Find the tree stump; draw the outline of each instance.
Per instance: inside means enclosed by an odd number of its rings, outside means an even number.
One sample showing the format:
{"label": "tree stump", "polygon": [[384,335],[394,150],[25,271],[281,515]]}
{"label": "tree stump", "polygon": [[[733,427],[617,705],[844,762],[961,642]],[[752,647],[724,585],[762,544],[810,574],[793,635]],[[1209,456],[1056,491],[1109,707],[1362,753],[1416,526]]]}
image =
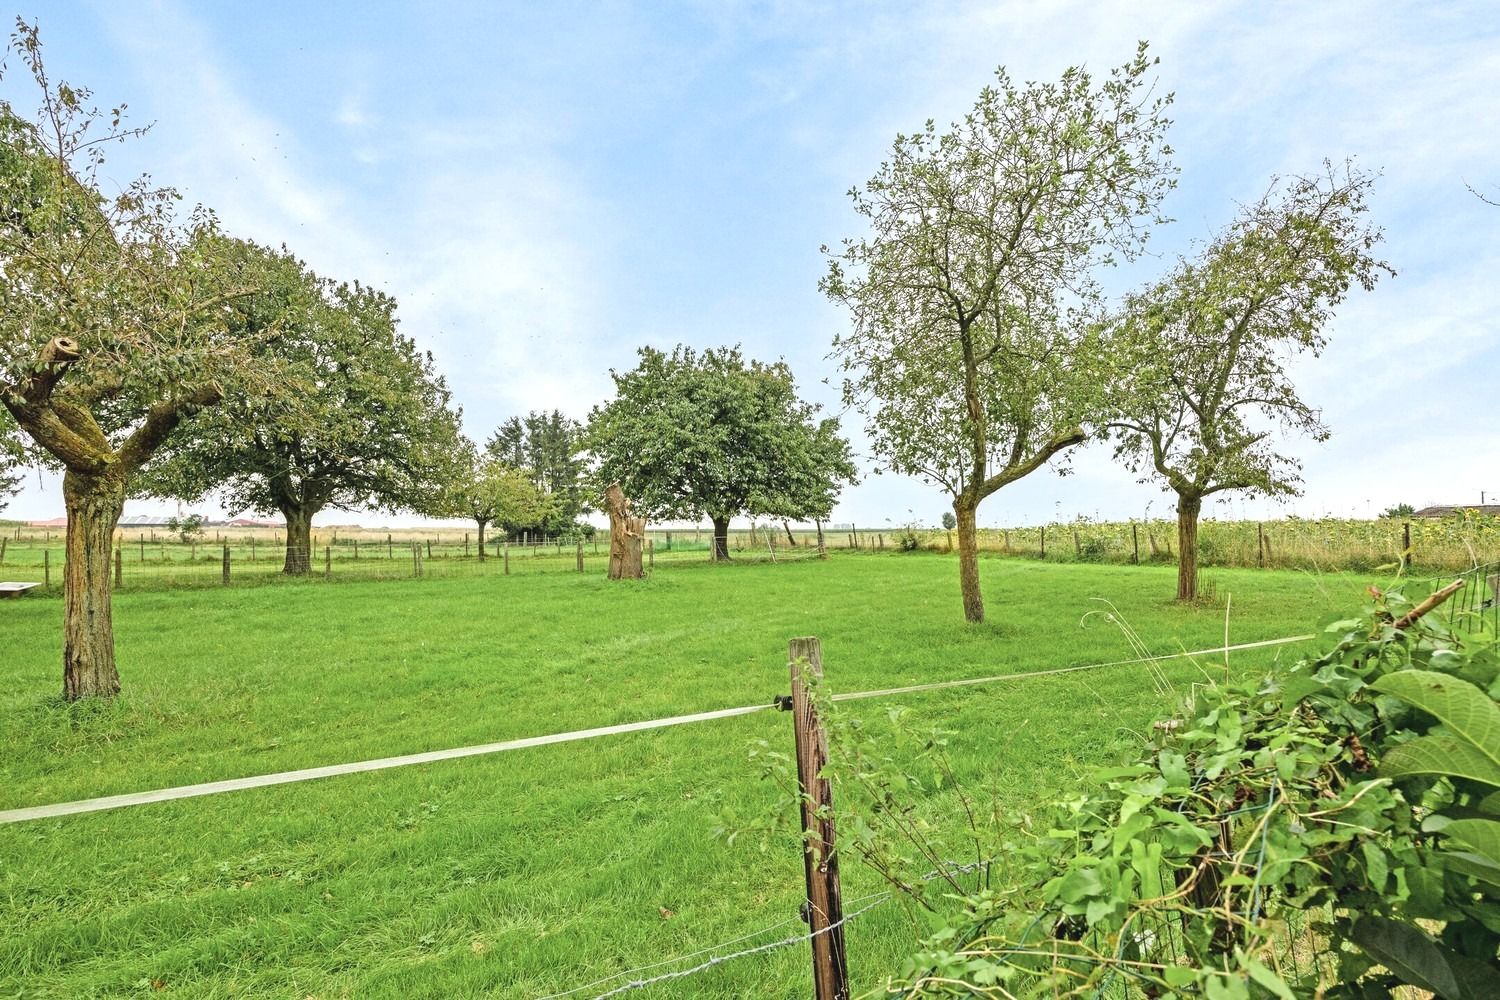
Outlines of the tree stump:
{"label": "tree stump", "polygon": [[610,551],[608,567],[608,580],[643,579],[643,544],[645,529],[645,518],[630,515],[629,503],[617,481],[608,487],[605,494],[605,505],[610,521]]}

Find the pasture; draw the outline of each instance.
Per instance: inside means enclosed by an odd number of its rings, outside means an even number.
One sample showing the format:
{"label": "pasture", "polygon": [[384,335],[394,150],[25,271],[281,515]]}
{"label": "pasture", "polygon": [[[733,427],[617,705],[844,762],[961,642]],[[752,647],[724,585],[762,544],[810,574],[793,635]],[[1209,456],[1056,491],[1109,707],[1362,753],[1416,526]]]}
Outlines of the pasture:
{"label": "pasture", "polygon": [[[713,566],[675,563],[642,583],[608,584],[592,572],[124,593],[116,600],[123,695],[113,703],[64,705],[57,697],[60,603],[31,599],[0,606],[0,809],[529,736],[768,701],[786,689],[786,638],[817,634],[823,641],[828,684],[836,692],[1040,669],[1133,657],[1119,630],[1095,615],[1109,598],[1154,653],[1211,647],[1226,634],[1223,607],[1183,607],[1172,603],[1172,569],[984,560],[991,622],[962,626],[952,559],[923,553],[838,554],[831,560]],[[789,717],[772,712],[629,735],[162,804],[0,826],[0,997],[539,997],[746,935],[794,917],[804,889],[793,837],[716,837],[725,812],[752,817],[772,809],[779,797],[746,754],[757,739],[790,751]],[[1177,659],[1160,665],[1174,694],[1160,694],[1138,666],[890,698],[952,733],[950,750],[959,779],[989,807],[1019,815],[1117,758],[1200,676],[1200,665]],[[1359,602],[1365,579],[1344,575],[1215,570],[1219,600],[1228,599],[1232,643],[1302,633]],[[635,995],[646,997],[804,997],[808,991],[806,946],[764,953]],[[883,905],[849,925],[850,964],[862,991],[911,954],[922,919],[898,904]],[[845,900],[853,901],[885,887],[852,859],[845,861]],[[933,824],[956,824],[958,805],[947,793],[919,804]],[[1259,670],[1295,647],[1232,654],[1230,669]],[[874,732],[882,732],[886,699],[852,703]],[[796,920],[757,942],[796,932]]]}

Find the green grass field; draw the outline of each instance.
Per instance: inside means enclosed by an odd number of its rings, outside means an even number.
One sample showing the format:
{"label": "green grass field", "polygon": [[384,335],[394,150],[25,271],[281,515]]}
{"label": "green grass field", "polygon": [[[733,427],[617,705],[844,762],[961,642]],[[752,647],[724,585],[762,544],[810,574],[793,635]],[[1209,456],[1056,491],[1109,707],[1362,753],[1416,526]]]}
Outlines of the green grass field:
{"label": "green grass field", "polygon": [[[1223,608],[1173,606],[1173,569],[983,561],[989,624],[963,626],[952,557],[884,552],[769,565],[672,564],[638,585],[561,572],[338,584],[310,581],[241,588],[121,593],[115,610],[124,695],[103,709],[60,704],[60,602],[34,597],[0,605],[0,809],[506,739],[767,701],[786,690],[786,639],[821,636],[829,687],[849,691],[1110,660],[1134,655],[1116,628],[1087,614],[1109,598],[1155,653],[1217,645],[1225,633]],[[729,940],[794,916],[803,888],[796,841],[714,838],[725,808],[750,816],[771,808],[778,794],[746,756],[757,738],[791,746],[790,717],[770,712],[664,730],[60,819],[0,826],[0,997],[536,997]],[[1117,759],[1171,702],[1134,666],[899,698],[919,722],[949,727],[958,778],[1015,813],[1076,786],[1091,768]],[[1305,632],[1359,604],[1363,577],[1212,570],[1234,643]],[[804,997],[810,993],[806,947],[791,947],[631,994],[644,997]],[[872,911],[848,928],[851,971],[860,990],[873,988],[911,952],[921,923],[894,903]],[[871,872],[845,861],[846,899],[883,889]],[[942,794],[919,805],[936,823],[956,823],[957,802]],[[1234,653],[1232,669],[1258,669],[1293,649]],[[1180,696],[1201,673],[1180,659],[1162,668]],[[885,700],[851,704],[879,732]]]}

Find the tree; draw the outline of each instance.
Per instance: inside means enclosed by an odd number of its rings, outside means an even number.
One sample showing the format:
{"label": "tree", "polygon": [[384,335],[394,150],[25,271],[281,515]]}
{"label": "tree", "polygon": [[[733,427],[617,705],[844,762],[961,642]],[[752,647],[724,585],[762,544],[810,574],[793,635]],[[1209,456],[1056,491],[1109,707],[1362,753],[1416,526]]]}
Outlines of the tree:
{"label": "tree", "polygon": [[7,409],[0,407],[0,510],[3,510],[10,499],[19,492],[23,479],[22,468],[25,453],[19,430],[15,425]]}
{"label": "tree", "polygon": [[1383,510],[1380,515],[1381,518],[1388,518],[1392,519],[1408,517],[1414,515],[1415,509],[1410,503],[1401,502]]}
{"label": "tree", "polygon": [[112,196],[104,194],[98,178],[104,146],[142,133],[122,127],[123,107],[104,112],[92,105],[89,91],[49,79],[35,27],[18,20],[12,43],[41,94],[35,121],[18,116],[10,102],[0,102],[0,400],[39,457],[63,470],[63,492],[67,516],[63,656],[65,698],[110,697],[120,690],[112,632],[110,565],[113,533],[136,474],[187,418],[216,403],[232,386],[252,390],[267,383],[255,350],[266,329],[239,321],[264,277],[257,271],[268,259],[254,247],[222,237],[211,214],[198,209],[185,224],[174,215],[175,193],[139,178]]}
{"label": "tree", "polygon": [[953,530],[956,526],[956,518],[952,511],[944,511],[941,516],[941,526],[947,530]]}
{"label": "tree", "polygon": [[1302,433],[1322,442],[1330,434],[1319,413],[1300,398],[1286,367],[1297,354],[1319,355],[1326,342],[1324,328],[1353,283],[1369,291],[1381,272],[1395,273],[1370,253],[1382,235],[1366,221],[1366,197],[1374,178],[1353,168],[1327,165],[1324,174],[1274,182],[1192,261],[1181,260],[1169,275],[1128,298],[1109,343],[1116,370],[1105,382],[1117,455],[1131,471],[1156,477],[1178,497],[1178,600],[1197,597],[1197,527],[1203,499],[1231,490],[1265,496],[1296,495],[1300,490],[1300,462],[1276,450],[1273,433]]}
{"label": "tree", "polygon": [[488,455],[480,455],[471,442],[464,441],[464,459],[458,474],[450,484],[446,504],[448,515],[473,519],[477,525],[479,559],[485,560],[485,529],[491,523],[498,524],[508,532],[517,526],[535,524],[545,519],[550,511],[548,501],[525,472]]}
{"label": "tree", "polygon": [[573,528],[583,509],[581,426],[555,409],[550,412],[531,411],[524,418],[512,417],[499,426],[487,441],[486,453],[512,468],[524,470],[535,487],[548,497],[549,503],[545,514],[533,525],[521,525],[550,533],[559,533]]}
{"label": "tree", "polygon": [[1082,441],[1097,378],[1085,318],[1098,298],[1089,277],[1092,267],[1137,254],[1172,178],[1165,109],[1171,97],[1151,97],[1146,75],[1151,65],[1143,43],[1134,58],[1098,84],[1083,69],[1068,68],[1057,83],[1015,86],[1002,68],[963,120],[941,135],[931,121],[915,135],[897,135],[891,155],[867,184],[850,192],[856,212],[869,221],[870,235],[847,240],[830,257],[820,289],[850,310],[853,330],[833,343],[847,377],[844,399],[864,412],[875,451],[897,472],[924,477],[950,493],[959,535],[961,592],[966,619],[983,621],[977,557],[977,510],[984,499]]}
{"label": "tree", "polygon": [[743,358],[738,347],[702,351],[679,345],[670,355],[649,347],[639,349],[639,365],[629,372],[610,371],[616,387],[615,399],[591,411],[585,441],[597,463],[594,478],[601,486],[618,480],[635,511],[654,518],[711,519],[714,526],[715,560],[728,560],[728,523],[734,515],[792,518],[827,517],[841,485],[855,481],[856,471],[834,418],[816,419],[819,407],[799,400],[790,368],[783,362],[768,364]]}
{"label": "tree", "polygon": [[189,514],[184,516],[174,516],[169,518],[166,526],[169,531],[178,535],[180,540],[184,544],[190,544],[204,536],[206,520],[201,514]]}
{"label": "tree", "polygon": [[443,378],[435,372],[432,358],[398,331],[393,298],[360,284],[334,284],[303,270],[298,280],[279,287],[286,318],[281,332],[267,348],[279,362],[284,390],[274,395],[235,394],[214,410],[194,417],[177,441],[150,470],[150,491],[193,501],[212,491],[221,491],[226,509],[281,513],[286,520],[285,574],[302,576],[311,570],[311,519],[324,508],[400,510],[441,513],[445,489],[461,450],[457,419]]}

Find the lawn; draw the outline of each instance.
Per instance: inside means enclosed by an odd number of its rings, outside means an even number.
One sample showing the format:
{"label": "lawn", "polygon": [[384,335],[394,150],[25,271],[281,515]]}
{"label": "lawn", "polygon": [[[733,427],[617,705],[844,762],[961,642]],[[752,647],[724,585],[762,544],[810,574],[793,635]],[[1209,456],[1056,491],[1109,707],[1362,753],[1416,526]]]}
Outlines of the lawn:
{"label": "lawn", "polygon": [[[852,691],[1119,659],[1134,653],[1117,628],[1090,613],[1107,597],[1155,653],[1221,643],[1228,599],[1231,642],[1304,633],[1359,604],[1363,577],[1214,569],[1219,607],[1173,606],[1173,569],[983,561],[989,624],[963,626],[952,557],[875,551],[814,561],[722,567],[673,562],[642,583],[609,584],[592,573],[492,575],[120,594],[115,612],[124,695],[104,709],[60,705],[60,602],[43,598],[0,604],[0,809],[470,744],[768,701],[786,689],[786,638],[821,636],[829,687]],[[795,915],[803,887],[795,842],[715,838],[724,811],[758,816],[778,797],[746,752],[760,738],[791,750],[790,718],[771,712],[675,728],[0,828],[0,997],[535,997],[742,936]],[[1016,813],[1076,785],[1093,767],[1116,760],[1171,703],[1137,666],[899,697],[916,721],[950,728],[958,778]],[[810,991],[804,946],[755,956],[633,994],[644,997],[806,997]],[[888,904],[850,924],[847,947],[857,988],[872,988],[913,949],[914,924],[902,907]],[[870,872],[846,860],[846,899],[884,888]],[[1202,673],[1183,660],[1162,668],[1180,695]],[[1234,653],[1233,669],[1259,669],[1290,649]],[[957,803],[942,794],[920,805],[938,823],[956,821]],[[879,732],[886,699],[850,703]]]}

